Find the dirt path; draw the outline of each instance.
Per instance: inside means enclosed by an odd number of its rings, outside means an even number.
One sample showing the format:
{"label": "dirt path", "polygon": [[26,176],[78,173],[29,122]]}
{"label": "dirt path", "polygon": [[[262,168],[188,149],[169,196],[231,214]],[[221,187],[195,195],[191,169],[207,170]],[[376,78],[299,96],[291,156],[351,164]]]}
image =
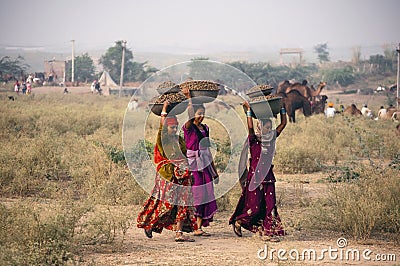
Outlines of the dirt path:
{"label": "dirt path", "polygon": [[[161,234],[154,234],[152,239],[146,238],[142,229],[132,226],[127,234],[127,238],[118,251],[114,252],[106,248],[101,248],[97,251],[88,252],[84,257],[84,262],[102,265],[267,265],[278,265],[282,263],[315,264],[322,263],[326,265],[340,264],[357,265],[376,265],[380,262],[373,261],[375,254],[394,254],[398,257],[400,253],[400,248],[384,242],[372,241],[364,244],[349,240],[348,246],[342,250],[353,250],[357,249],[360,253],[360,260],[355,259],[345,260],[340,260],[338,252],[332,249],[339,249],[336,242],[340,235],[336,234],[324,236],[312,232],[302,231],[288,231],[289,235],[284,237],[281,242],[277,243],[266,242],[246,231],[242,238],[236,237],[227,222],[231,213],[223,212],[216,215],[214,224],[206,230],[213,235],[208,238],[195,237],[196,243],[177,243],[173,241],[174,233],[170,231],[165,231]],[[308,254],[305,260],[298,260],[290,259],[297,257],[294,252],[290,258],[288,253],[295,249],[301,254],[306,249],[312,249],[316,251],[316,260],[309,260]],[[373,258],[369,261],[362,258],[362,252],[367,249],[372,251],[370,257]],[[324,253],[324,259],[320,259],[322,250],[330,247],[333,251],[331,260],[328,253]],[[282,257],[288,260],[279,260],[276,253],[280,248],[287,251]],[[267,258],[261,259],[257,256],[264,257],[267,254]],[[281,215],[284,220],[285,215]]]}
{"label": "dirt path", "polygon": [[[318,264],[331,265],[336,264],[359,265],[369,265],[386,264],[375,260],[375,254],[396,254],[396,260],[400,261],[400,248],[391,243],[377,240],[370,240],[366,242],[358,242],[351,239],[347,240],[347,247],[338,249],[337,241],[341,236],[339,232],[322,232],[296,228],[297,215],[301,216],[301,209],[295,206],[288,205],[278,209],[288,235],[282,238],[282,242],[276,243],[266,242],[244,229],[242,238],[236,237],[228,223],[231,212],[225,211],[217,213],[213,224],[205,230],[213,235],[209,237],[193,237],[197,241],[193,243],[180,243],[174,242],[174,232],[166,230],[159,234],[154,233],[152,239],[147,238],[142,229],[137,228],[134,220],[127,233],[125,241],[114,252],[109,246],[98,246],[84,252],[83,260],[87,263],[93,263],[97,265],[245,265]],[[292,198],[301,195],[309,197],[317,197],[323,195],[327,188],[326,184],[309,183],[303,184],[299,194],[299,187],[286,181],[277,182],[277,191],[285,191],[285,197]],[[316,250],[315,260],[309,258],[308,254],[305,259],[295,259],[297,250],[300,255],[307,249]],[[354,259],[350,253],[350,260],[346,260],[346,251],[357,249],[360,253],[360,260]],[[367,249],[373,251],[369,256],[372,260],[367,260],[362,257],[362,252]],[[132,207],[133,217],[137,217],[140,206]],[[327,253],[321,255],[323,249],[332,250],[332,260]],[[276,251],[280,249],[287,251],[279,259]],[[343,259],[340,261],[340,253],[334,249],[343,250]],[[290,180],[296,180],[296,176],[292,176]],[[266,259],[260,259],[259,256],[263,257],[267,255]],[[389,265],[394,264],[393,260]]]}

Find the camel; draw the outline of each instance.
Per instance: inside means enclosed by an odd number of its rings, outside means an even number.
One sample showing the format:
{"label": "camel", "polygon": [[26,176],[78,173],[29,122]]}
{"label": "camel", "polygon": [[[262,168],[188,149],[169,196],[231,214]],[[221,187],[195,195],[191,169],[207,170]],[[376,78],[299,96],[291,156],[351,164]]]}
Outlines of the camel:
{"label": "camel", "polygon": [[290,86],[293,85],[287,80],[284,81],[278,84],[278,87],[276,92],[277,94],[282,93],[280,92],[286,93],[286,89]]}
{"label": "camel", "polygon": [[400,111],[394,111],[391,117],[392,121],[395,122],[400,122]]}
{"label": "camel", "polygon": [[383,117],[382,118],[382,119],[387,120],[394,120],[394,118],[397,118],[392,116],[398,116],[396,115],[398,114],[394,115],[396,114],[394,113],[400,113],[400,110],[399,112],[396,108],[392,107],[394,108],[387,108],[387,112],[385,116]]}
{"label": "camel", "polygon": [[281,92],[278,95],[282,97],[282,105],[285,106],[287,113],[289,117],[289,122],[291,122],[295,123],[295,112],[296,110],[301,108],[303,109],[303,113],[306,117],[311,115],[311,105],[307,98],[301,95],[298,91],[294,90],[287,93]]}
{"label": "camel", "polygon": [[358,116],[356,117],[362,116],[362,115],[361,111],[357,108],[355,104],[352,104],[352,105],[345,108],[344,113],[349,115]]}
{"label": "camel", "polygon": [[320,96],[313,97],[313,99],[311,103],[311,107],[312,111],[313,114],[317,114],[324,113],[325,109],[325,105],[328,98],[326,95],[318,95]]}
{"label": "camel", "polygon": [[324,87],[325,87],[327,83],[325,82],[320,82],[316,90],[314,90],[305,85],[298,83],[293,84],[287,87],[285,92],[287,93],[291,91],[296,90],[300,92],[305,98],[310,99],[319,95]]}

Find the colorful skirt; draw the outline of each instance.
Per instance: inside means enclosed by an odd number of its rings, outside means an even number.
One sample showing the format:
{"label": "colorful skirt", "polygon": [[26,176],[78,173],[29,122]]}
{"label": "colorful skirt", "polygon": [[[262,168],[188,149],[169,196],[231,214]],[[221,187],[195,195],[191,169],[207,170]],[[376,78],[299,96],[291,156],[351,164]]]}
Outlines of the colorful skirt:
{"label": "colorful skirt", "polygon": [[[142,228],[147,230],[152,229],[153,232],[160,233],[162,232],[163,228],[174,231],[177,230],[177,222],[183,221],[183,227],[182,231],[187,232],[192,232],[197,229],[195,218],[193,215],[193,208],[183,203],[190,202],[190,189],[185,189],[190,187],[190,178],[185,178],[180,184],[186,187],[182,189],[174,182],[170,182],[161,177],[157,174],[151,196],[146,201],[142,207],[137,219],[137,227]],[[178,198],[182,205],[175,204]]]}
{"label": "colorful skirt", "polygon": [[[269,182],[263,181],[255,190],[249,191],[248,181],[243,190],[235,211],[230,219],[229,224],[233,224],[235,221],[239,221],[242,227],[252,232],[262,231],[263,235],[272,236],[282,236],[286,234],[282,226],[281,220],[277,211],[275,189],[275,182]],[[265,180],[269,180],[268,175],[274,175],[270,170]],[[247,180],[251,180],[250,172]]]}

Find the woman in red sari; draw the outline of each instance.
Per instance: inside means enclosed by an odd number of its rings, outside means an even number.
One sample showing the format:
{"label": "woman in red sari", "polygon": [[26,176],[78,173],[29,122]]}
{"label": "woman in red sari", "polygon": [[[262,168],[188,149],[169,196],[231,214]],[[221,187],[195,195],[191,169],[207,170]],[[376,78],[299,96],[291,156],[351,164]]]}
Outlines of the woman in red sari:
{"label": "woman in red sari", "polygon": [[144,204],[137,218],[137,226],[144,229],[147,237],[152,239],[152,232],[161,233],[163,228],[176,231],[175,241],[180,242],[193,242],[194,240],[188,237],[183,236],[183,232],[192,232],[197,229],[192,209],[188,203],[191,198],[190,191],[191,181],[187,165],[186,154],[186,147],[182,138],[176,135],[178,126],[178,122],[175,116],[167,117],[166,109],[169,103],[165,101],[161,115],[160,126],[154,151],[154,159],[156,166],[157,173],[155,179],[155,184],[151,195]]}
{"label": "woman in red sari", "polygon": [[269,119],[261,119],[260,135],[255,133],[250,106],[248,102],[244,102],[244,106],[247,108],[248,140],[245,154],[247,155],[247,150],[249,146],[251,156],[249,169],[242,193],[234,213],[230,219],[229,224],[233,224],[233,229],[236,235],[240,237],[242,236],[241,228],[244,228],[254,233],[258,232],[262,234],[264,240],[278,242],[279,240],[278,236],[283,236],[285,233],[281,224],[281,221],[277,211],[275,189],[275,177],[273,171],[272,159],[274,154],[275,141],[287,124],[286,112],[283,107],[280,112],[281,123],[277,126],[275,130],[272,130],[272,121]]}

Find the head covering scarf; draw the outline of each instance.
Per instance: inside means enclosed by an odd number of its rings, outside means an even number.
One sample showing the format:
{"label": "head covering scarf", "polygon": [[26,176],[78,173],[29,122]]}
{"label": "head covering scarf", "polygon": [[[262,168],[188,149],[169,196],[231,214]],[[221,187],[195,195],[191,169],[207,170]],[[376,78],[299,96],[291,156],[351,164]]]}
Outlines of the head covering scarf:
{"label": "head covering scarf", "polygon": [[165,125],[170,126],[174,126],[179,124],[176,116],[169,116],[171,117],[166,117],[164,123]]}

